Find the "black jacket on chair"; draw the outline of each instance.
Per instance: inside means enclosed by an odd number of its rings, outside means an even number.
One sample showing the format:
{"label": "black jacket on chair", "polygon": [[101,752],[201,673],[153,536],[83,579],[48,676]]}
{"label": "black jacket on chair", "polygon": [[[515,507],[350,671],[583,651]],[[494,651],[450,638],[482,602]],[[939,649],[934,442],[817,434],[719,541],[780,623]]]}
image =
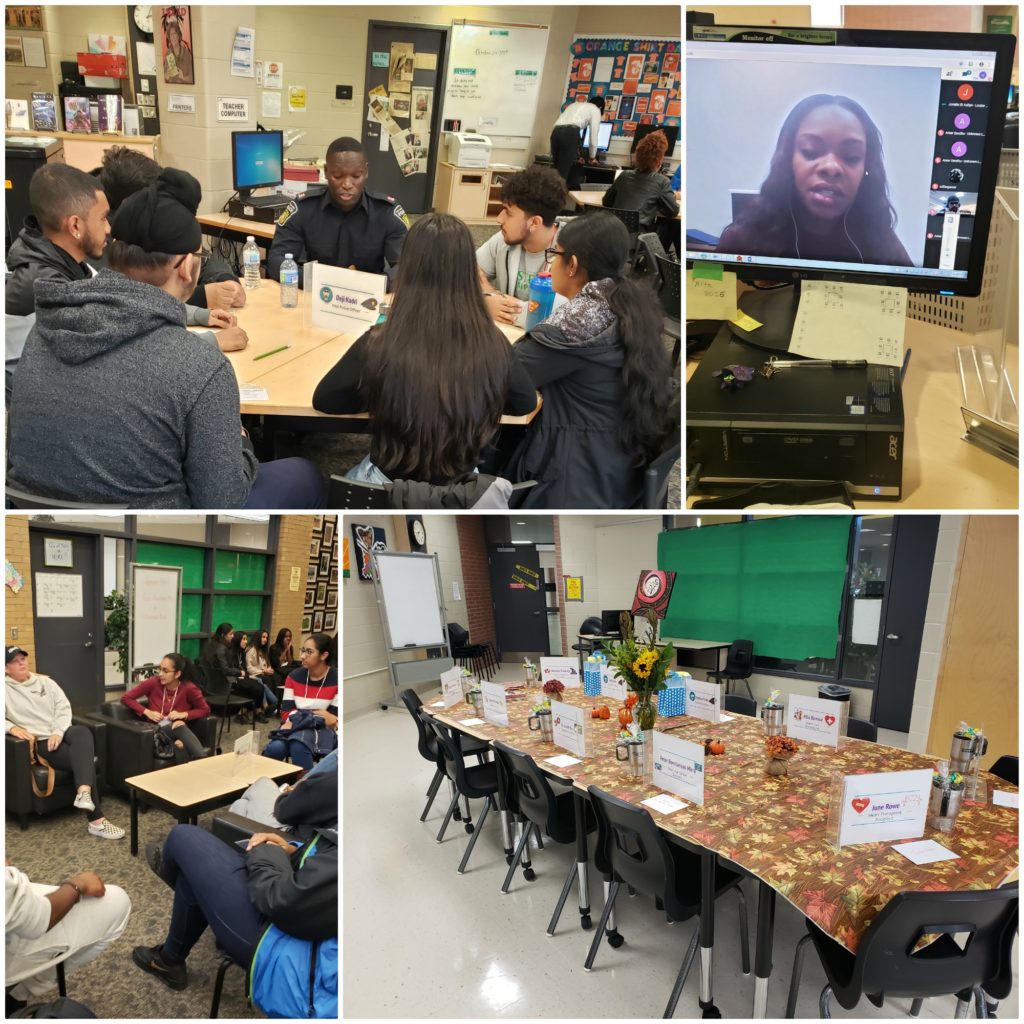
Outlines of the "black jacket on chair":
{"label": "black jacket on chair", "polygon": [[[49,797],[36,797],[30,781],[34,773],[39,790],[45,791],[48,775],[46,767],[31,764],[29,760],[29,743],[8,733],[5,736],[5,788],[6,810],[18,816],[22,829],[27,828],[30,813],[40,815],[73,806],[76,790],[72,773],[55,769],[54,789]],[[72,724],[85,726],[93,733],[95,754],[97,791],[102,793],[106,784],[106,744],[104,723],[91,718],[73,715]],[[36,750],[46,757],[45,740]]]}

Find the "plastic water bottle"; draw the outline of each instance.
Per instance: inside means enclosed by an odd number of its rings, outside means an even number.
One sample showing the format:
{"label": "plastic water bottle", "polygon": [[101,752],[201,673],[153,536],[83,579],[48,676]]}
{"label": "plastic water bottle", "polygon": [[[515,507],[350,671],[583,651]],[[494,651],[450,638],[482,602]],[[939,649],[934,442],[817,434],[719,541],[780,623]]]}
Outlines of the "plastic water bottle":
{"label": "plastic water bottle", "polygon": [[243,250],[244,284],[245,289],[255,289],[260,287],[260,254],[254,236],[249,235]]}
{"label": "plastic water bottle", "polygon": [[285,308],[293,308],[297,306],[298,277],[299,276],[297,264],[293,258],[293,254],[287,253],[285,259],[280,266],[280,284],[281,306]]}
{"label": "plastic water bottle", "polygon": [[526,329],[530,330],[550,315],[554,299],[554,290],[550,271],[540,271],[531,281],[529,290],[528,309],[526,321]]}

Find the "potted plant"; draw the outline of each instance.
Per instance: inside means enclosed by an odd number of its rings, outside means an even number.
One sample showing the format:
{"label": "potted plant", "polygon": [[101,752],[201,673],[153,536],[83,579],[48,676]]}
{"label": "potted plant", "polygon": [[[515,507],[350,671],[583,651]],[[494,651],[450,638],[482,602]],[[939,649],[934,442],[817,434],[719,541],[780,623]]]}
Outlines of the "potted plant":
{"label": "potted plant", "polygon": [[766,752],[766,764],[765,769],[767,774],[773,776],[783,776],[788,774],[788,760],[800,749],[796,741],[788,737],[780,735],[774,735],[766,738],[765,744]]}
{"label": "potted plant", "polygon": [[104,621],[105,646],[118,652],[116,667],[126,680],[128,669],[128,652],[129,618],[127,598],[123,592],[114,590],[104,597],[105,623]]}
{"label": "potted plant", "polygon": [[637,702],[634,711],[636,721],[642,731],[652,730],[657,716],[654,694],[666,688],[666,677],[674,660],[675,652],[672,643],[659,647],[653,642],[656,632],[657,618],[653,610],[647,609],[644,614],[650,624],[649,640],[642,643],[637,643],[633,630],[632,616],[626,611],[620,615],[621,642],[604,642],[602,647],[608,657],[610,664],[626,682],[628,689],[637,695]]}

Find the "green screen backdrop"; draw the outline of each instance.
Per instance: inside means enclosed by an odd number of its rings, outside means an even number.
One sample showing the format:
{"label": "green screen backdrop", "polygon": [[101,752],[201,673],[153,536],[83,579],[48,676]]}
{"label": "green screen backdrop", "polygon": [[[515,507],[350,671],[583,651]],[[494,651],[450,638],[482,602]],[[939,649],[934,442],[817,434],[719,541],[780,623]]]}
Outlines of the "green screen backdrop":
{"label": "green screen backdrop", "polygon": [[678,573],[661,636],[720,641],[751,639],[757,655],[799,661],[811,658],[835,658],[843,589],[845,582],[851,516],[803,516],[662,532],[658,539],[658,569]]}

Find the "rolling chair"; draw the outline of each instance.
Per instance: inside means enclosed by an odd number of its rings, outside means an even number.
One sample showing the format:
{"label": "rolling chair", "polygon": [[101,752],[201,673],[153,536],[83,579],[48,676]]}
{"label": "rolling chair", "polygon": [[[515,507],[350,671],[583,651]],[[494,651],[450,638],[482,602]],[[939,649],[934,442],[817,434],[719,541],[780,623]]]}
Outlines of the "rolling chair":
{"label": "rolling chair", "polygon": [[877,726],[871,722],[850,717],[847,722],[847,737],[873,742],[877,742]]}
{"label": "rolling chair", "polygon": [[[482,499],[475,505],[459,504],[458,491],[459,483],[432,487],[430,501],[408,504],[394,493],[397,488],[401,494],[403,481],[394,481],[387,484],[372,484],[349,480],[337,475],[331,475],[328,484],[327,507],[353,509],[391,509],[412,507],[443,508],[518,508],[525,498],[528,491],[537,484],[534,480],[511,484],[504,478],[481,474],[481,479],[492,481],[492,490],[485,492],[488,504],[482,504]],[[511,489],[506,505],[490,503],[492,494],[498,502],[504,500],[500,492],[501,485],[508,485]]]}
{"label": "rolling chair", "polygon": [[738,714],[750,717],[757,717],[757,706],[756,701],[749,697],[737,694],[725,694],[723,698],[723,710],[730,713]]}
{"label": "rolling chair", "polygon": [[[577,643],[571,645],[571,649],[578,653],[580,674],[582,679],[584,657],[593,653],[598,647],[597,642],[580,637]],[[591,616],[584,620],[579,629],[579,633],[585,634],[598,635],[602,633],[602,622],[600,617]]]}
{"label": "rolling chair", "polygon": [[456,662],[465,666],[467,662],[471,671],[479,677],[490,679],[492,674],[498,667],[496,655],[490,643],[471,643],[468,631],[457,622],[449,622],[447,628],[452,656]]}
{"label": "rolling chair", "polygon": [[680,357],[681,347],[682,327],[680,318],[682,309],[681,287],[682,283],[682,264],[668,256],[655,254],[654,259],[659,272],[660,282],[658,297],[663,309],[663,331],[674,340],[673,355],[673,366],[678,365]]}
{"label": "rolling chair", "polygon": [[221,709],[220,721],[216,739],[216,750],[220,751],[225,722],[228,722],[228,732],[230,735],[230,720],[234,712],[238,712],[247,707],[251,707],[253,716],[252,729],[256,728],[257,701],[253,698],[232,693],[230,681],[222,671],[208,662],[204,662],[202,667],[205,678],[204,696],[211,709]]}
{"label": "rolling chair", "polygon": [[997,760],[989,769],[990,773],[1014,785],[1018,785],[1018,756],[1014,755],[1002,755]]}
{"label": "rolling chair", "polygon": [[732,681],[743,680],[748,691],[748,696],[753,699],[752,691],[750,689],[749,680],[752,673],[753,653],[753,642],[749,640],[735,640],[729,647],[725,668],[708,673],[708,679],[726,683],[726,692],[729,693],[729,685]]}

